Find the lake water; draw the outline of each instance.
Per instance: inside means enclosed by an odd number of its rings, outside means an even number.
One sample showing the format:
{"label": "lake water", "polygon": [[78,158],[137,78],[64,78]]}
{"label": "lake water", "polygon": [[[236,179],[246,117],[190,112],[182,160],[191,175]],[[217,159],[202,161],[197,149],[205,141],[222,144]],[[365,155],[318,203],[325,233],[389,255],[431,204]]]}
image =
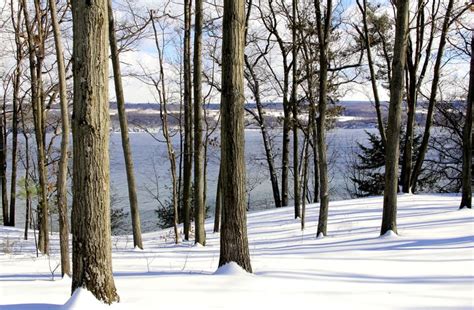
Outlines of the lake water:
{"label": "lake water", "polygon": [[[137,183],[138,199],[142,222],[143,230],[148,231],[156,229],[158,220],[155,211],[160,203],[152,196],[159,196],[162,202],[166,201],[169,196],[171,186],[169,166],[165,143],[157,141],[147,133],[131,133],[130,137]],[[260,130],[249,129],[245,131],[246,149],[247,177],[248,181],[250,209],[253,210],[273,207],[273,198]],[[357,141],[364,143],[367,139],[364,130],[374,131],[374,129],[336,129],[329,132],[327,136],[328,146],[328,158],[331,163],[330,170],[331,200],[346,198],[344,170],[348,161],[348,157],[356,146]],[[129,210],[127,183],[121,143],[120,133],[112,133],[110,140],[111,188],[113,208],[124,208],[125,212]],[[208,153],[207,182],[207,204],[212,210],[214,206],[219,160],[219,150],[217,146],[210,146]],[[22,228],[24,221],[24,202],[19,200],[17,204],[17,226]],[[275,133],[275,153],[279,153],[281,145],[281,136]],[[179,138],[175,135],[174,142],[177,154],[179,154]],[[278,156],[275,162],[278,169],[281,164],[281,160]],[[290,182],[290,191],[293,186]],[[20,177],[24,174],[21,170]],[[290,199],[290,204],[294,203]]]}

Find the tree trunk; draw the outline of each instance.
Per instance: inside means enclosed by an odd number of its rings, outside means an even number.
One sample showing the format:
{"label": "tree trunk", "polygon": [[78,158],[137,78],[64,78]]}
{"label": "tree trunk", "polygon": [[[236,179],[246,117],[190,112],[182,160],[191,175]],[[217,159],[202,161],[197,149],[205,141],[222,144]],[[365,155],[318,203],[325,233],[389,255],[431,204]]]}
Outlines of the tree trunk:
{"label": "tree trunk", "polygon": [[[314,123],[312,126],[312,144],[311,144],[313,151],[313,170],[314,168],[313,175],[313,193],[314,191],[313,203],[318,203],[319,201],[320,188],[319,183],[320,178],[319,167],[318,141],[318,134],[317,127]],[[314,121],[312,122],[317,122],[316,117],[313,117]],[[316,110],[316,106],[312,109]]]}
{"label": "tree trunk", "polygon": [[108,60],[108,17],[107,0],[97,0],[92,3],[88,1],[72,1],[73,23],[74,87],[73,136],[73,199],[72,222],[73,244],[73,269],[72,292],[81,287],[86,288],[98,299],[109,304],[119,301],[113,278],[111,257],[110,194],[109,135]]}
{"label": "tree trunk", "polygon": [[275,168],[274,157],[271,144],[269,135],[264,122],[264,114],[260,97],[258,94],[258,101],[256,95],[256,103],[258,115],[260,120],[261,120],[260,127],[261,132],[268,166],[270,175],[270,179],[272,187],[272,191],[276,208],[280,208],[282,206],[280,196],[278,181],[277,173]]}
{"label": "tree trunk", "polygon": [[422,142],[419,148],[418,155],[413,171],[411,182],[412,192],[415,192],[417,183],[428,148],[428,145],[430,137],[430,131],[433,120],[434,110],[436,99],[441,68],[443,60],[443,56],[446,43],[446,39],[450,22],[454,1],[455,0],[449,0],[444,19],[439,44],[438,51],[433,72],[433,78],[431,86],[431,91],[428,105],[428,109]]}
{"label": "tree trunk", "polygon": [[296,29],[296,24],[297,0],[292,0],[292,21],[293,25],[292,30],[292,60],[293,64],[292,71],[292,91],[291,95],[292,107],[292,112],[293,120],[292,118],[293,132],[293,150],[294,190],[294,213],[295,219],[300,217],[300,200],[301,202],[299,175],[298,138],[298,114],[297,91],[297,62]]}
{"label": "tree trunk", "polygon": [[301,226],[301,230],[305,230],[306,210],[306,197],[307,193],[308,175],[309,153],[309,132],[308,130],[308,135],[306,136],[306,140],[304,148],[303,169],[303,190],[302,199]]}
{"label": "tree trunk", "polygon": [[247,235],[246,212],[246,184],[244,128],[244,83],[243,79],[245,36],[245,0],[224,0],[222,63],[221,132],[221,145],[222,199],[223,208],[220,247],[220,254],[219,267],[230,262],[235,262],[248,272],[252,272]]}
{"label": "tree trunk", "polygon": [[7,186],[7,174],[6,176],[7,168],[7,160],[6,158],[7,154],[7,150],[5,128],[5,116],[6,118],[5,107],[6,103],[5,100],[2,104],[2,110],[0,124],[0,177],[1,181],[2,199],[3,222],[4,226],[9,226],[9,216]]}
{"label": "tree trunk", "polygon": [[317,123],[319,165],[320,185],[320,209],[319,214],[317,236],[327,236],[327,228],[329,201],[329,185],[327,163],[327,152],[325,127],[326,117],[328,90],[327,80],[328,76],[328,55],[329,35],[331,26],[332,12],[332,1],[328,0],[327,5],[326,12],[323,25],[322,20],[320,3],[316,1],[314,2],[316,14],[318,39],[322,48],[319,53],[320,66],[319,87],[319,103],[318,107],[319,113],[319,117]]}
{"label": "tree trunk", "polygon": [[290,151],[289,147],[290,143],[290,112],[288,100],[284,94],[283,105],[284,112],[283,127],[282,150],[282,174],[281,179],[282,177],[281,183],[282,181],[281,190],[281,195],[282,207],[288,206],[289,197],[288,193],[289,189],[289,155]]}
{"label": "tree trunk", "polygon": [[19,110],[19,100],[20,102],[19,94],[22,72],[21,67],[23,56],[23,48],[20,37],[21,19],[21,8],[18,9],[16,22],[14,19],[13,8],[12,6],[12,23],[14,24],[15,34],[16,58],[16,66],[14,74],[13,91],[12,112],[12,156],[11,161],[12,169],[11,167],[10,200],[9,223],[10,226],[15,226],[16,195],[17,179],[17,170],[18,156],[17,152],[18,148],[18,130],[19,118],[18,114]]}
{"label": "tree trunk", "polygon": [[203,21],[202,0],[195,0],[195,24],[194,47],[194,69],[193,73],[194,95],[194,202],[195,224],[195,242],[204,245],[206,244],[205,223],[205,212],[203,187],[204,181],[203,166],[204,162],[203,158],[204,152],[202,137],[203,108],[202,107],[202,33]]}
{"label": "tree trunk", "polygon": [[192,160],[193,156],[192,135],[192,99],[191,94],[192,90],[191,71],[191,45],[190,41],[191,35],[191,14],[192,0],[185,0],[184,5],[184,19],[185,23],[184,28],[184,113],[185,133],[184,150],[183,183],[183,188],[184,238],[185,240],[189,240],[190,223],[190,215],[192,195]]}
{"label": "tree trunk", "polygon": [[[412,177],[413,155],[414,126],[415,121],[416,105],[417,96],[416,85],[416,69],[411,62],[408,58],[407,69],[408,73],[407,75],[408,79],[407,84],[408,91],[407,92],[407,120],[402,161],[401,181],[402,193],[411,193],[411,188],[410,186]],[[407,56],[411,59],[410,52]]]}
{"label": "tree trunk", "polygon": [[24,239],[28,241],[28,230],[30,226],[31,220],[30,222],[31,216],[31,194],[29,186],[30,172],[30,159],[29,142],[29,138],[26,127],[25,122],[26,116],[22,104],[20,104],[21,117],[22,125],[22,131],[24,139],[25,151],[25,179],[24,186],[26,194],[25,201],[25,218],[24,235]]}
{"label": "tree trunk", "polygon": [[109,32],[109,39],[111,55],[113,70],[115,90],[119,120],[121,131],[121,138],[125,164],[126,172],[131,215],[134,246],[143,249],[143,245],[141,231],[140,214],[139,212],[133,161],[128,132],[128,126],[127,117],[125,109],[125,103],[119,57],[118,48],[115,31],[115,25],[112,6],[112,0],[108,0]]}
{"label": "tree trunk", "polygon": [[218,180],[216,192],[216,202],[215,209],[214,228],[213,230],[215,233],[220,231],[220,225],[222,213],[222,206],[221,187],[222,189],[221,180],[221,169],[219,168]]}
{"label": "tree trunk", "polygon": [[50,9],[56,49],[56,55],[58,66],[58,71],[60,94],[61,120],[62,122],[61,151],[57,181],[57,204],[59,215],[60,245],[61,267],[61,272],[62,276],[66,275],[71,276],[69,253],[69,233],[68,216],[67,193],[68,150],[69,142],[69,136],[70,130],[67,95],[66,70],[64,61],[63,48],[59,23],[57,17],[57,10],[55,0],[49,0]]}
{"label": "tree trunk", "polygon": [[385,187],[384,192],[383,215],[381,230],[381,236],[390,230],[397,234],[397,199],[398,177],[399,142],[400,134],[401,112],[401,106],[403,93],[404,75],[404,67],[406,60],[406,54],[408,23],[408,18],[409,0],[398,0],[397,5],[396,30],[395,37],[393,63],[392,61],[392,75],[390,87],[390,102],[387,129],[387,145],[385,155]]}
{"label": "tree trunk", "polygon": [[466,118],[463,131],[463,159],[462,182],[462,198],[460,206],[460,209],[465,208],[472,208],[472,188],[473,184],[472,175],[472,159],[473,153],[472,149],[473,133],[472,135],[473,117],[472,112],[474,101],[474,35],[472,35],[471,42],[471,56],[470,69],[469,88],[466,112]]}

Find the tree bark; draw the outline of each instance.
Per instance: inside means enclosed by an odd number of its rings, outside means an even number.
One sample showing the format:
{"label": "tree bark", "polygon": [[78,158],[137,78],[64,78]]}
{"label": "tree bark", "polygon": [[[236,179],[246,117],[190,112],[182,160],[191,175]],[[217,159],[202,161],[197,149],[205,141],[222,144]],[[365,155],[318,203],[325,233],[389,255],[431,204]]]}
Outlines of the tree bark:
{"label": "tree bark", "polygon": [[69,254],[69,230],[68,217],[67,194],[68,149],[69,145],[69,135],[70,131],[67,95],[66,72],[60,28],[57,16],[56,0],[49,0],[50,10],[56,49],[56,55],[58,66],[58,71],[61,114],[62,131],[61,138],[61,150],[57,180],[57,204],[59,215],[60,245],[61,267],[61,276],[67,275],[71,277],[71,272]]}
{"label": "tree bark", "polygon": [[194,46],[194,69],[193,73],[194,95],[194,202],[195,224],[195,242],[204,245],[206,244],[205,223],[204,188],[204,176],[203,172],[204,158],[203,159],[204,151],[202,137],[203,108],[202,107],[202,33],[203,21],[202,0],[195,0],[195,23]]}
{"label": "tree bark", "polygon": [[81,287],[90,291],[97,299],[109,304],[119,301],[113,278],[111,257],[110,196],[109,135],[108,58],[108,17],[107,0],[96,0],[92,1],[72,1],[73,18],[74,90],[73,133],[73,199],[72,222],[73,244],[73,269],[72,292]]}
{"label": "tree bark", "polygon": [[317,121],[318,146],[320,185],[320,209],[319,214],[317,236],[327,236],[327,228],[329,201],[329,185],[327,163],[327,152],[325,127],[326,117],[328,90],[327,80],[328,76],[328,57],[329,37],[331,25],[332,13],[332,1],[330,0],[327,3],[326,11],[323,24],[321,13],[320,3],[317,1],[314,2],[316,14],[318,39],[321,47],[319,54],[320,65],[319,88],[319,103],[318,107],[319,113],[319,117]]}
{"label": "tree bark", "polygon": [[220,254],[219,267],[230,262],[235,262],[248,272],[252,272],[247,235],[246,212],[246,184],[245,157],[244,150],[245,146],[244,137],[244,75],[245,21],[245,0],[224,0],[222,63],[221,132],[221,145],[222,201],[223,207],[220,246]]}
{"label": "tree bark", "polygon": [[183,189],[184,239],[189,241],[190,221],[191,223],[190,215],[192,195],[192,160],[193,156],[192,133],[192,126],[193,122],[192,117],[192,98],[191,94],[192,90],[191,71],[191,33],[191,14],[192,0],[185,0],[184,5],[184,19],[185,23],[184,28],[184,118],[185,130],[184,149],[183,182]]}
{"label": "tree bark", "polygon": [[390,102],[387,129],[387,145],[385,155],[385,187],[384,192],[383,215],[381,230],[381,236],[390,230],[397,234],[397,199],[398,177],[399,142],[400,134],[401,112],[401,106],[403,93],[404,75],[404,67],[406,60],[406,54],[408,23],[408,18],[409,0],[398,0],[397,5],[396,30],[395,37],[393,63],[392,61],[392,75],[390,87]]}
{"label": "tree bark", "polygon": [[132,224],[134,246],[143,249],[143,245],[141,231],[140,214],[139,212],[133,161],[128,132],[128,126],[127,117],[125,109],[125,102],[123,88],[119,54],[115,31],[115,25],[112,6],[112,0],[108,0],[109,34],[109,39],[113,71],[115,91],[121,132],[121,138],[125,164],[127,179],[128,190]]}
{"label": "tree bark", "polygon": [[470,69],[469,88],[466,112],[466,118],[463,131],[463,157],[462,180],[462,198],[460,206],[460,209],[465,208],[472,208],[472,189],[473,185],[472,174],[472,165],[473,149],[472,151],[473,135],[472,129],[473,123],[473,116],[472,112],[474,101],[474,35],[472,35],[471,42],[471,56]]}

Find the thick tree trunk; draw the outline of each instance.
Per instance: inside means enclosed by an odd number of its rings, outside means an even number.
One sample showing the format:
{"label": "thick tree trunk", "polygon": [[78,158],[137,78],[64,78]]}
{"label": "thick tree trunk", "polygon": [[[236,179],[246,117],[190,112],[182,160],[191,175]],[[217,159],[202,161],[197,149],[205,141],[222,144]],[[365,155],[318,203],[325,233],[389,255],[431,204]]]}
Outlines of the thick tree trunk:
{"label": "thick tree trunk", "polygon": [[473,116],[472,112],[474,101],[474,34],[471,39],[471,56],[470,69],[469,88],[466,112],[466,118],[463,131],[463,159],[462,182],[462,198],[460,206],[460,209],[465,208],[472,208],[472,189],[473,185],[472,172],[472,163],[473,151],[472,147],[473,139],[473,133],[472,129],[473,123]]}
{"label": "thick tree trunk", "polygon": [[192,99],[191,95],[192,91],[191,70],[191,45],[190,41],[191,37],[191,14],[192,0],[185,0],[184,5],[184,19],[185,23],[184,28],[184,104],[184,120],[185,132],[184,149],[183,182],[183,212],[184,216],[183,220],[184,224],[184,239],[189,241],[190,221],[190,215],[192,195],[192,153],[193,149],[192,142]]}
{"label": "thick tree trunk", "polygon": [[219,267],[230,262],[235,262],[248,272],[252,272],[247,235],[246,212],[246,185],[244,129],[244,83],[243,78],[245,37],[245,0],[224,0],[222,63],[221,132],[221,145],[222,201],[223,207],[220,246],[220,254]]}
{"label": "thick tree trunk", "polygon": [[397,13],[393,63],[392,64],[392,77],[390,87],[390,103],[387,130],[387,145],[385,155],[385,182],[383,212],[383,216],[381,230],[381,236],[390,230],[397,234],[397,199],[398,177],[399,141],[400,136],[401,108],[404,79],[404,67],[406,60],[407,32],[408,30],[408,18],[409,0],[399,0],[397,3]]}
{"label": "thick tree trunk", "polygon": [[320,185],[320,206],[318,224],[317,236],[327,236],[327,228],[329,201],[329,185],[327,163],[327,152],[325,128],[328,93],[328,87],[327,83],[328,73],[328,53],[329,37],[331,25],[332,7],[332,1],[328,0],[324,22],[321,15],[320,3],[316,1],[314,3],[316,12],[318,39],[322,47],[319,53],[320,66],[319,85],[319,103],[318,107],[319,113],[319,117],[317,123],[319,165]]}
{"label": "thick tree trunk", "polygon": [[202,137],[203,108],[202,105],[202,32],[203,23],[202,0],[195,0],[195,24],[194,47],[194,69],[193,73],[194,95],[194,202],[195,224],[195,242],[204,245],[206,244],[205,223],[204,188],[204,176],[203,171],[204,157],[203,159],[204,151]]}
{"label": "thick tree trunk", "polygon": [[433,120],[434,110],[436,102],[436,99],[441,68],[443,60],[443,56],[446,43],[446,39],[451,18],[454,0],[449,0],[443,23],[441,33],[435,64],[433,71],[433,79],[431,83],[431,91],[429,101],[423,137],[421,144],[419,148],[418,155],[412,174],[411,184],[412,192],[415,192],[418,179],[421,172],[423,163],[428,149],[428,145],[430,137],[430,131]]}
{"label": "thick tree trunk", "polygon": [[73,269],[72,292],[81,287],[86,288],[98,299],[109,304],[119,301],[113,278],[111,257],[110,196],[109,135],[108,60],[108,17],[107,0],[97,0],[93,1],[72,1],[73,23],[74,83],[73,140],[73,199],[72,222],[73,244]]}
{"label": "thick tree trunk", "polygon": [[300,203],[301,199],[300,188],[299,172],[298,129],[298,114],[297,91],[297,50],[296,41],[297,37],[296,32],[296,24],[297,0],[292,0],[292,21],[293,25],[292,30],[292,56],[293,60],[292,75],[292,90],[291,97],[292,105],[293,145],[293,156],[294,184],[294,213],[295,219],[300,217]]}
{"label": "thick tree trunk", "polygon": [[56,55],[58,67],[59,86],[62,128],[61,141],[61,151],[57,181],[57,204],[59,215],[60,244],[61,268],[61,272],[62,276],[66,275],[71,276],[71,272],[69,254],[69,228],[67,198],[67,182],[68,160],[69,134],[70,132],[67,93],[66,74],[60,28],[57,16],[56,0],[49,0],[50,10],[56,49]]}
{"label": "thick tree trunk", "polygon": [[125,164],[131,215],[134,246],[143,249],[143,245],[141,231],[140,214],[139,212],[133,161],[128,132],[128,126],[127,117],[125,109],[125,103],[119,57],[118,48],[115,31],[115,25],[112,6],[112,0],[108,0],[109,30],[109,39],[114,78],[114,82],[121,133],[121,138]]}

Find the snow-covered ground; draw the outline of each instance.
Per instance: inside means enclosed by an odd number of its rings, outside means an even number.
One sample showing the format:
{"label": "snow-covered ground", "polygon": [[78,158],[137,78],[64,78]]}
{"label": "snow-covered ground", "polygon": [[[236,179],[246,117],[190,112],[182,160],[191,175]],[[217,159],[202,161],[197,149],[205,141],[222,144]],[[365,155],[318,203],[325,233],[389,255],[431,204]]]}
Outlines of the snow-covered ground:
{"label": "snow-covered ground", "polygon": [[[329,237],[315,239],[317,212],[317,205],[308,205],[306,229],[302,232],[298,221],[294,220],[292,208],[250,213],[248,219],[250,248],[254,274],[247,274],[236,266],[231,265],[216,271],[219,257],[219,235],[212,233],[211,220],[207,226],[208,245],[203,247],[185,243],[175,246],[169,230],[145,234],[144,251],[132,249],[132,236],[113,237],[113,263],[115,282],[122,302],[112,305],[113,309],[245,309],[301,309],[474,309],[474,214],[472,210],[458,210],[460,197],[449,195],[401,195],[399,199],[399,236],[393,235],[379,237],[382,197],[334,202],[330,204]],[[22,240],[22,231],[15,229],[0,227],[0,309],[80,309],[109,308],[93,300],[87,291],[80,290],[70,299],[70,279],[59,279],[57,270],[53,281],[52,272],[59,262],[57,236],[52,236],[52,257],[35,258],[33,234],[28,241]]]}

